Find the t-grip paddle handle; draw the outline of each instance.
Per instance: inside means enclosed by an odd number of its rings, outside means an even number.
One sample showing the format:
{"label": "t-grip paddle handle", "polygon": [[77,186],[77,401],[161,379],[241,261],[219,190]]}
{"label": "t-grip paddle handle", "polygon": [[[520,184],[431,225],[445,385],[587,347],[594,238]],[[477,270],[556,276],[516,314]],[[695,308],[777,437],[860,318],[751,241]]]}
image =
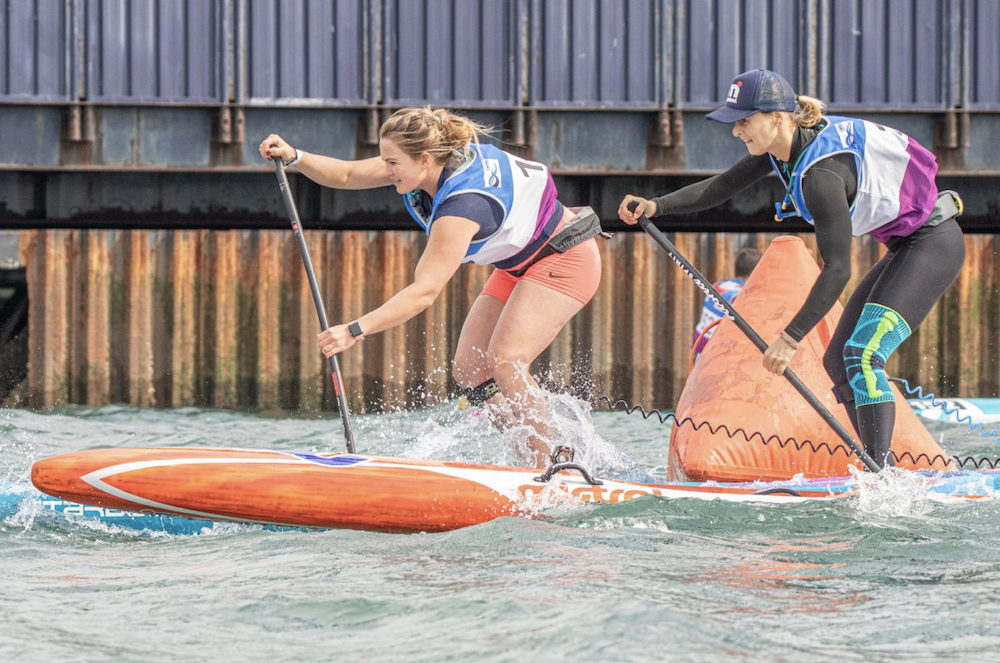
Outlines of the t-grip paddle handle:
{"label": "t-grip paddle handle", "polygon": [[[711,282],[694,267],[646,216],[642,214],[638,221],[641,227],[671,258],[693,281],[695,285],[732,319],[737,326],[763,354],[769,347],[763,340],[732,306],[712,286]],[[787,367],[783,375],[839,437],[848,445],[869,471],[877,472],[882,469],[850,435],[800,379]],[[634,212],[639,205],[639,201],[632,201],[626,206],[630,212]]]}

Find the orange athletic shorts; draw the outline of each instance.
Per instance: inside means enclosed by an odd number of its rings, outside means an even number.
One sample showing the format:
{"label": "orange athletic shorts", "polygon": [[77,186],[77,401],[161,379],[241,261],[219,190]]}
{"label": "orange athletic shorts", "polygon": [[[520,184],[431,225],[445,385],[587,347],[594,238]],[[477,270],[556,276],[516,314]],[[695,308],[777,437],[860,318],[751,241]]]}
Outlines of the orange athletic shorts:
{"label": "orange athletic shorts", "polygon": [[[568,295],[586,305],[595,294],[600,283],[602,271],[601,260],[596,238],[591,238],[565,252],[552,254],[534,264],[520,277],[514,277],[507,270],[495,269],[486,282],[481,294],[491,296],[506,304],[518,281],[527,280]],[[555,232],[559,232],[567,220],[565,216]],[[517,265],[511,271],[519,269],[522,265]]]}

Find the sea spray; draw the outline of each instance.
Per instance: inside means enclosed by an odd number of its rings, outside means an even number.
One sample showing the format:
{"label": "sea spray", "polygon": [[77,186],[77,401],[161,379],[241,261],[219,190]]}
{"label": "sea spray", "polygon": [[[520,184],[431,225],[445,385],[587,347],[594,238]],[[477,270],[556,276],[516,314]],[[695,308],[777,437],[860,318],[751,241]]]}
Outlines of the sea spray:
{"label": "sea spray", "polygon": [[858,489],[857,508],[861,513],[884,517],[911,517],[924,515],[930,510],[930,502],[927,496],[929,487],[933,482],[933,477],[889,466],[877,473],[862,471],[851,467],[850,470],[856,480]]}

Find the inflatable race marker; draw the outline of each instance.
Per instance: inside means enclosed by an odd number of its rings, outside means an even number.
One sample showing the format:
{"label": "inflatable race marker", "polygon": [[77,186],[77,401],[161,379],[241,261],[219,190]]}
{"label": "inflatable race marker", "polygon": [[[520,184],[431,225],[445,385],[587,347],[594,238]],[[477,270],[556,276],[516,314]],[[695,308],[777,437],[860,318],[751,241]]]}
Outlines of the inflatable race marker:
{"label": "inflatable race marker", "polygon": [[[678,418],[710,423],[717,431],[713,434],[706,425],[697,430],[688,423],[673,428],[668,457],[668,481],[782,481],[802,472],[807,477],[847,476],[849,466],[864,468],[846,445],[782,376],[772,374],[764,369],[761,353],[728,317],[720,324],[690,374],[675,410]],[[776,338],[803,304],[820,270],[799,237],[784,236],[774,239],[733,305],[767,343]],[[827,316],[802,340],[790,368],[850,433],[855,433],[843,406],[837,403],[831,391],[832,385],[821,360],[844,307],[838,302]],[[892,450],[898,456],[909,451],[919,462],[905,460],[898,465],[910,469],[946,469],[940,460],[932,467],[926,459],[945,454],[926,430],[894,383],[896,421]],[[742,428],[749,436],[757,432],[775,440],[765,445],[758,436],[749,441],[740,433],[732,437],[718,427],[724,425],[732,432]],[[793,442],[783,447],[777,441],[791,438],[800,443],[800,449]]]}

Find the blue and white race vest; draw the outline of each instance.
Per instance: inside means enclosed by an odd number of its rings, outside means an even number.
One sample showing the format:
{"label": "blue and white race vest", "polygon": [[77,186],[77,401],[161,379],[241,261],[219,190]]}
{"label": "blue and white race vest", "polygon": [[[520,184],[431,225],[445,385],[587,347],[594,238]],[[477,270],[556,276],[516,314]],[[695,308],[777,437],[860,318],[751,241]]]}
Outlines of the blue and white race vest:
{"label": "blue and white race vest", "polygon": [[907,135],[894,129],[861,119],[824,115],[826,125],[801,154],[788,179],[772,155],[772,166],[786,188],[786,204],[790,203],[801,217],[812,225],[814,220],[805,203],[802,191],[802,178],[815,163],[832,155],[845,153],[854,155],[858,174],[857,193],[851,207],[853,236],[871,234],[881,241],[890,236],[906,236],[924,224],[935,204],[937,197],[936,175],[937,167],[935,156]]}
{"label": "blue and white race vest", "polygon": [[[715,332],[715,328],[711,329],[701,337],[702,332],[710,325],[726,315],[725,311],[718,305],[712,297],[705,297],[701,317],[695,329],[693,343],[697,343],[696,352],[700,354]],[[713,284],[713,288],[728,302],[732,303],[745,284],[743,280],[734,278],[720,281]]]}
{"label": "blue and white race vest", "polygon": [[472,192],[490,197],[498,203],[503,211],[503,222],[490,236],[472,241],[463,261],[486,265],[506,260],[515,256],[541,235],[543,229],[554,213],[556,202],[556,190],[548,169],[545,165],[515,157],[491,145],[470,144],[472,158],[454,171],[434,195],[430,214],[426,218],[422,213],[418,195],[410,194],[404,196],[404,206],[417,223],[429,234],[436,213],[442,202],[455,195]]}

